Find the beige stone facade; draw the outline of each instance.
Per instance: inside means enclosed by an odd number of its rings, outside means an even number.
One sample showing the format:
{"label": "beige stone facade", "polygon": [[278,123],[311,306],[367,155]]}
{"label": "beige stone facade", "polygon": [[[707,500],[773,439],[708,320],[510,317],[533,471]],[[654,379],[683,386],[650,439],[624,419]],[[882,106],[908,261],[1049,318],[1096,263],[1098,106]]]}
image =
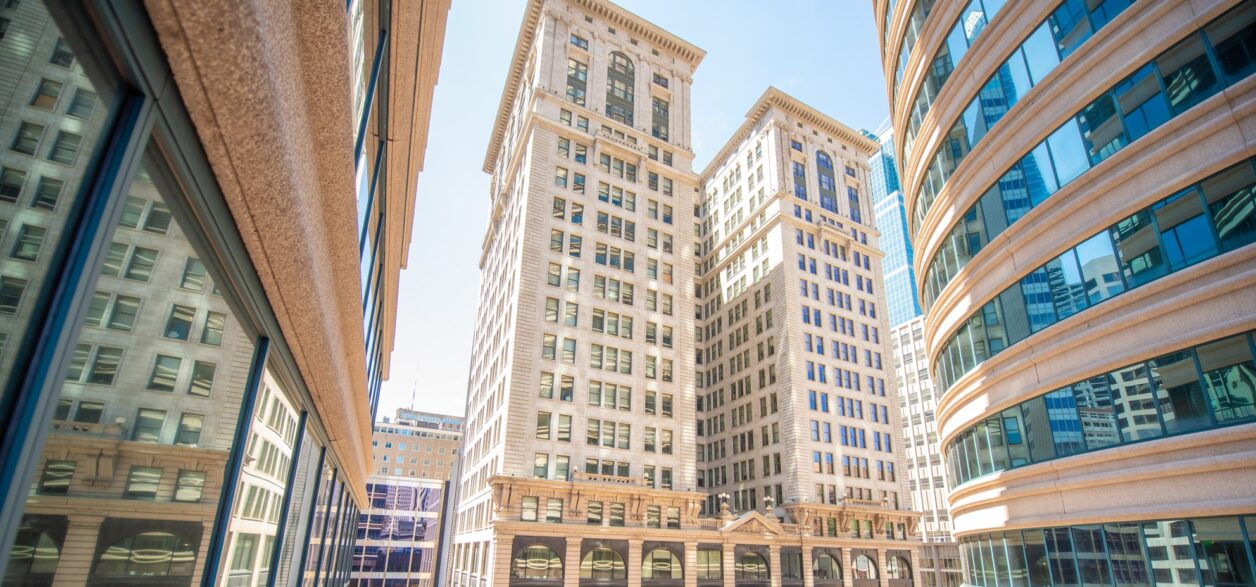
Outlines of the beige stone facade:
{"label": "beige stone facade", "polygon": [[375,425],[372,443],[372,475],[429,479],[443,481],[451,480],[456,470],[457,456],[462,440],[462,421],[460,417],[429,413],[400,407],[393,418],[386,417]]}
{"label": "beige stone facade", "polygon": [[[769,88],[712,167],[700,177],[691,170],[690,83],[703,51],[612,4],[598,0],[537,0],[528,4],[485,165],[491,182],[492,212],[481,258],[482,282],[448,576],[453,585],[576,584],[589,581],[798,585],[912,583],[917,516],[905,510],[906,486],[895,457],[901,444],[889,367],[871,202],[862,194],[872,142],[783,93]],[[804,352],[798,289],[796,230],[826,243],[836,263],[850,264],[843,293],[823,318],[846,336],[846,386],[862,395],[839,400],[834,363],[815,384],[815,413],[808,417],[807,374],[820,372]],[[790,187],[793,160],[806,164],[810,198],[795,218]],[[850,216],[867,219],[863,229],[851,229]],[[751,155],[758,167],[733,171]],[[828,176],[817,174],[823,150]],[[848,428],[849,447],[836,440]]]}

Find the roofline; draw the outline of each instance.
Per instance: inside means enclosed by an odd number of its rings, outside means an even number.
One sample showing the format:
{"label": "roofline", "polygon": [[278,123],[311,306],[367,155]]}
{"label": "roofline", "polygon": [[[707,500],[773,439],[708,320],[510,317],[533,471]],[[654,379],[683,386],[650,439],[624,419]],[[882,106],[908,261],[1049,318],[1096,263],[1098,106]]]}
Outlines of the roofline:
{"label": "roofline", "polygon": [[[484,160],[483,171],[490,174],[501,146],[510,112],[510,107],[518,93],[527,56],[531,51],[546,0],[528,0],[508,74],[498,107],[496,119]],[[630,33],[634,33],[648,41],[675,54],[688,62],[691,70],[696,69],[706,55],[705,51],[641,17],[606,0],[565,0],[570,3],[608,20]]]}
{"label": "roofline", "polygon": [[880,150],[880,145],[847,126],[824,114],[803,102],[773,86],[769,86],[746,114],[746,119],[714,157],[708,162],[706,167],[699,175],[699,183],[704,184],[715,170],[719,168],[736,147],[745,139],[771,108],[776,107],[808,123],[833,136],[846,141],[869,156]]}

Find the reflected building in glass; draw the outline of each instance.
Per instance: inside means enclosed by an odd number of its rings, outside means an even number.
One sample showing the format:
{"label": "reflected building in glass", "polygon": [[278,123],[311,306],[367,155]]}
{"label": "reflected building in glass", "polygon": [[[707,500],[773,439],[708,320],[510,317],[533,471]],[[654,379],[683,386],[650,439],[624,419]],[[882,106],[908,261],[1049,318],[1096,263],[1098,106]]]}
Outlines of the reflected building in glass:
{"label": "reflected building in glass", "polygon": [[[0,564],[2,585],[132,586],[334,584],[348,580],[357,513],[366,500],[370,427],[379,381],[387,376],[398,278],[410,229],[404,208],[414,203],[414,176],[390,170],[420,168],[427,119],[390,119],[387,108],[422,114],[429,106],[448,3],[425,2],[428,29],[406,20],[394,29],[424,42],[390,51],[377,23],[392,25],[392,15],[373,1],[314,9],[285,30],[244,25],[227,30],[204,22],[261,23],[266,18],[250,9],[176,2],[164,4],[7,2],[0,9],[0,420]],[[260,47],[317,42],[321,50],[298,56],[279,72]],[[325,88],[294,93],[306,73],[333,69],[346,75],[320,78]],[[402,98],[380,93],[380,79],[412,87]],[[361,176],[359,200],[369,204],[363,215],[344,196]],[[384,144],[391,131],[411,138]],[[311,184],[309,168],[324,174]],[[378,242],[365,254],[361,242]]]}
{"label": "reflected building in glass", "polygon": [[875,1],[894,132],[909,139],[896,147],[922,306],[925,357],[937,394],[937,430],[946,470],[953,530],[961,545],[966,583],[977,585],[1255,585],[1256,570],[1251,541],[1256,532],[1253,456],[1256,452],[1256,234],[1256,161],[1244,131],[1253,115],[1242,106],[1256,95],[1256,2],[1251,0],[1161,1],[1124,0],[931,3]]}
{"label": "reflected building in glass", "polygon": [[437,584],[439,573],[438,564],[448,564],[440,559],[448,529],[443,523],[443,514],[450,510],[449,480],[456,467],[457,452],[461,442],[463,418],[399,408],[393,417],[385,417],[374,425],[372,471],[367,483],[369,505],[359,516],[351,582],[355,587],[430,587]]}

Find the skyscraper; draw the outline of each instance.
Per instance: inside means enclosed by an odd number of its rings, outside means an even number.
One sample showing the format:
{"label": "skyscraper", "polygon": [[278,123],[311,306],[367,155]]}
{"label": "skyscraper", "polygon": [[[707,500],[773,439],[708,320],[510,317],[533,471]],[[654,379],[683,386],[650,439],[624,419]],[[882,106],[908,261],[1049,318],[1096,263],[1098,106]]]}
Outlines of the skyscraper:
{"label": "skyscraper", "polygon": [[[0,290],[0,566],[4,585],[290,585],[347,579],[356,511],[364,501],[374,391],[388,372],[398,282],[426,134],[426,111],[439,61],[445,3],[425,3],[426,30],[366,0],[331,6],[308,6],[281,28],[263,6],[234,3],[56,3],[31,0],[0,6]],[[377,23],[420,42],[390,45]],[[364,204],[387,201],[358,211],[348,194]],[[408,90],[385,91],[391,81]]]}
{"label": "skyscraper", "polygon": [[889,326],[894,328],[920,315],[921,311],[916,285],[917,281],[913,262],[914,254],[911,242],[907,237],[905,208],[899,180],[892,129],[888,125],[869,137],[879,142],[879,148],[869,159],[869,186],[876,218],[876,226],[880,232],[879,241],[884,257],[882,262],[886,291]]}
{"label": "skyscraper", "polygon": [[636,586],[645,583],[835,584],[844,578],[910,583],[916,563],[915,515],[901,509],[905,488],[895,457],[901,440],[894,422],[878,250],[866,185],[871,141],[772,88],[752,107],[745,123],[700,177],[691,171],[690,81],[705,53],[691,44],[604,0],[534,0],[528,3],[485,164],[491,180],[492,211],[481,260],[482,278],[449,579],[455,585],[611,582]]}
{"label": "skyscraper", "polygon": [[926,316],[923,335],[938,400],[937,425],[948,471],[950,511],[970,584],[1249,584],[1255,575],[1250,540],[1255,528],[1256,394],[1252,331],[1256,324],[1253,150],[1245,137],[1256,62],[1248,49],[1256,24],[1256,1],[1079,2],[1063,1],[937,3],[920,1],[875,4],[894,127],[907,215]]}

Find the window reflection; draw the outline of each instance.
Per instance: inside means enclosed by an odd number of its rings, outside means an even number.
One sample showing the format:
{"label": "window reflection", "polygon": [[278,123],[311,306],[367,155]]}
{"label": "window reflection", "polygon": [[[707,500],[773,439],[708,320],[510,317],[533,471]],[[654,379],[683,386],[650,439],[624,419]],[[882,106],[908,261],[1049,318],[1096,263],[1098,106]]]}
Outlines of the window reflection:
{"label": "window reflection", "polygon": [[989,416],[956,435],[945,449],[951,488],[990,473],[1133,442],[1239,422],[1256,421],[1256,358],[1256,351],[1249,334],[1242,334],[1141,362],[1066,386]]}

